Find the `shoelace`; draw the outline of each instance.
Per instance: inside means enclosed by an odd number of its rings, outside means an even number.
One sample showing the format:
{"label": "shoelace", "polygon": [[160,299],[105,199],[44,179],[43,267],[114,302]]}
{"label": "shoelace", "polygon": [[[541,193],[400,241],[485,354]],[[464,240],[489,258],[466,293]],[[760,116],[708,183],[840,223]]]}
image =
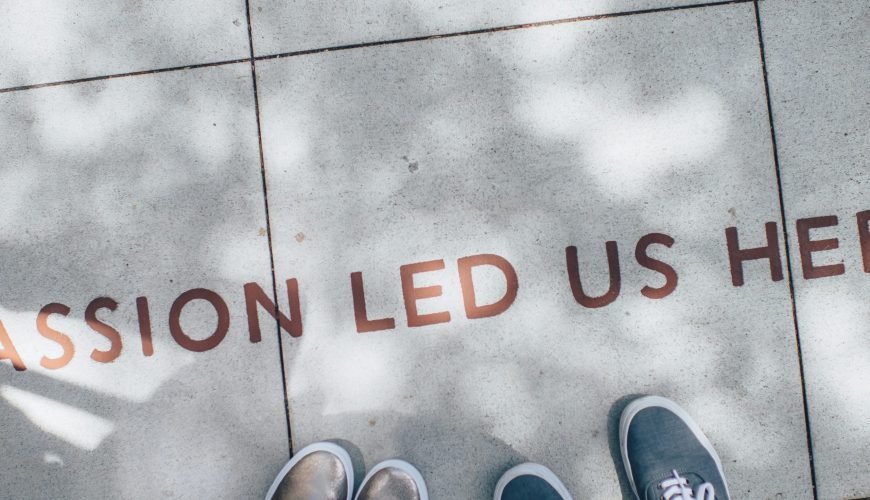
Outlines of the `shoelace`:
{"label": "shoelace", "polygon": [[678,471],[672,470],[673,477],[663,480],[659,485],[664,491],[662,495],[662,500],[715,500],[715,493],[713,485],[707,482],[703,483],[693,492],[689,484],[688,479],[679,475]]}

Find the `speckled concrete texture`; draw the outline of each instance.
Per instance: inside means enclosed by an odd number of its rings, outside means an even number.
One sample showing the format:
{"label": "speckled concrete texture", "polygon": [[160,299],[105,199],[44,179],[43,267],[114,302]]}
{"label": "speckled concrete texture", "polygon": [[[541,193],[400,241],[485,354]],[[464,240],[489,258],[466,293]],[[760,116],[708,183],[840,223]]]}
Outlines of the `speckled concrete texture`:
{"label": "speckled concrete texture", "polygon": [[[0,364],[0,434],[2,498],[132,498],[254,498],[264,493],[275,471],[261,466],[287,460],[288,444],[279,355],[273,320],[258,344],[249,343],[243,288],[248,281],[272,288],[249,65],[245,64],[0,94],[0,132],[0,246],[3,255],[0,321],[28,370],[15,372],[7,359]],[[230,311],[229,331],[219,345],[206,353],[181,349],[167,328],[170,307],[181,293],[202,286],[220,294]],[[69,337],[75,352],[67,365],[43,368],[44,358],[59,359],[65,351],[56,336],[37,331],[37,313],[49,302],[68,305],[69,315],[52,314],[45,324]],[[183,310],[180,321],[186,334],[199,341],[216,329],[215,311],[200,299]],[[96,318],[118,331],[119,356],[105,364],[111,338],[88,327],[86,309],[91,299],[110,297],[118,306],[97,311]],[[144,356],[136,297],[148,298],[153,355]]]}
{"label": "speckled concrete texture", "polygon": [[[556,0],[349,2],[250,0],[115,2],[37,0],[0,6],[0,498],[260,499],[292,450],[321,439],[343,439],[359,467],[397,456],[418,465],[435,499],[487,499],[502,472],[523,461],[537,461],[556,471],[577,499],[630,498],[616,440],[619,412],[637,394],[659,394],[673,399],[693,415],[721,455],[733,498],[834,499],[870,497],[870,370],[868,284],[870,273],[870,137],[870,7],[865,0]],[[270,315],[276,297],[294,337]]]}
{"label": "speckled concrete texture", "polygon": [[376,0],[352,3],[335,1],[305,0],[290,2],[279,0],[251,0],[254,46],[257,56],[320,48],[405,38],[438,35],[497,27],[578,17],[639,11],[700,4],[706,2],[697,0],[488,0],[483,1],[447,0],[430,1],[420,0],[397,2],[389,0]]}
{"label": "speckled concrete texture", "polygon": [[[853,498],[870,496],[870,363],[870,304],[866,301],[870,291],[870,235],[866,237],[863,260],[857,213],[870,210],[870,132],[870,3],[845,1],[822,2],[769,0],[761,3],[761,15],[786,213],[794,232],[797,220],[821,216],[836,216],[836,220],[819,220],[802,243],[795,234],[791,246],[795,272],[796,303],[803,353],[819,498]],[[803,266],[808,260],[799,249],[811,247],[810,240],[837,239],[836,248],[814,252],[809,261],[814,266],[843,266],[806,280]],[[862,224],[867,235],[867,217]]]}
{"label": "speckled concrete texture", "polygon": [[88,0],[32,0],[24,2],[12,1],[0,3],[0,87],[11,87],[194,64],[246,57],[249,52],[246,14],[244,0],[160,0],[146,2],[131,0],[95,3]]}
{"label": "speckled concrete texture", "polygon": [[[674,398],[694,415],[722,456],[734,498],[812,498],[798,363],[788,281],[772,281],[767,261],[746,262],[744,286],[732,286],[724,228],[738,227],[741,248],[763,245],[766,221],[782,225],[753,4],[742,4],[657,13],[263,61],[257,65],[273,242],[278,280],[298,278],[306,333],[284,346],[294,442],[299,446],[327,437],[343,437],[360,447],[369,465],[392,456],[403,456],[422,469],[434,498],[488,498],[500,473],[526,459],[544,463],[562,477],[576,498],[611,499],[622,494],[610,443],[615,408],[626,395],[651,392]],[[501,315],[467,319],[456,265],[460,257],[491,253],[505,257],[516,269],[519,287],[515,303]],[[415,275],[414,287],[441,285],[442,295],[418,301],[420,313],[450,312],[450,322],[409,328],[399,266],[441,258],[445,269]],[[584,288],[593,296],[608,290],[606,241],[617,242],[621,276],[621,295],[606,307],[588,308],[576,303],[567,277],[566,247],[576,245]],[[643,286],[662,287],[663,276],[639,265],[634,250],[640,237],[655,232],[671,235],[674,245],[650,247],[650,253],[674,267],[680,280],[673,293],[657,300],[643,296]],[[394,318],[395,329],[356,333],[350,275],[362,272],[368,319]],[[494,302],[505,292],[505,279],[491,267],[474,272],[480,303]]]}

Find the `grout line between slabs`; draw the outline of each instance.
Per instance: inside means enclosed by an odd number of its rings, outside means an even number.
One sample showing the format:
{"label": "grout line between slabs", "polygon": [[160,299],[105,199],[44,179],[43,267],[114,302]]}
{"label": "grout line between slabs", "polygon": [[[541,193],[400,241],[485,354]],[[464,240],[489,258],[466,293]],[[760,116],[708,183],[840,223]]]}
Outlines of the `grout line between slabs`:
{"label": "grout line between slabs", "polygon": [[279,306],[272,239],[270,216],[262,137],[256,69],[256,63],[254,55],[250,5],[249,0],[245,0],[250,57],[248,61],[250,62],[257,130],[259,158],[266,222],[266,229],[269,252],[269,257],[272,281],[272,295],[274,303],[273,315],[275,320],[281,374],[285,418],[288,440],[288,458],[293,456],[293,445],[290,421],[290,412],[286,373],[284,358],[283,341],[279,317]]}
{"label": "grout line between slabs", "polygon": [[782,222],[782,230],[788,274],[788,280],[791,303],[791,309],[795,336],[800,378],[808,455],[811,476],[812,494],[814,499],[818,500],[817,484],[808,404],[800,333],[796,309],[796,301],[793,274],[793,268],[790,249],[780,165],[769,87],[766,59],[758,0],[753,0],[756,28],[759,46],[770,134],[772,145],[775,170],[778,192],[780,213]]}
{"label": "grout line between slabs", "polygon": [[245,58],[235,59],[213,62],[170,67],[121,73],[67,80],[5,88],[0,89],[0,94],[4,93],[67,85],[120,78],[145,75],[168,72],[203,68],[249,62],[251,58],[247,57]]}
{"label": "grout line between slabs", "polygon": [[389,40],[342,45],[323,48],[302,50],[255,57],[258,61],[291,57],[337,51],[431,40],[443,39],[482,34],[558,25],[605,19],[664,12],[669,12],[746,3],[754,1],[755,0],[723,0],[697,4],[654,8],[605,14],[583,16],[528,23],[434,35],[427,35]]}
{"label": "grout line between slabs", "polygon": [[4,88],[0,88],[0,93],[16,92],[56,86],[159,73],[219,66],[240,63],[276,59],[336,51],[448,38],[540,27],[638,15],[696,9],[754,2],[755,0],[722,0],[696,4],[655,8],[567,18],[457,32],[361,43],[342,45],[259,56],[254,56],[249,0],[246,0],[245,5],[248,24],[248,33],[250,57],[213,62],[121,73]]}

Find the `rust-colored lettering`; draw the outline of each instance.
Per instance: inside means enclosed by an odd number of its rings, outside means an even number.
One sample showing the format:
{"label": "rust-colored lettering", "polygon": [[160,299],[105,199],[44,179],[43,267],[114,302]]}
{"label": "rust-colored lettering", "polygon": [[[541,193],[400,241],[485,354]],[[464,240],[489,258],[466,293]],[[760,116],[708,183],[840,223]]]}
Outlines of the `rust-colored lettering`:
{"label": "rust-colored lettering", "polygon": [[836,215],[799,219],[796,223],[797,238],[804,279],[813,279],[841,275],[846,271],[843,263],[829,265],[815,266],[812,260],[812,253],[822,251],[837,249],[839,245],[838,239],[811,240],[810,235],[810,229],[835,226],[839,223]]}
{"label": "rust-colored lettering", "polygon": [[283,314],[272,300],[257,283],[252,282],[244,285],[244,291],[250,343],[256,343],[261,341],[261,331],[258,313],[258,304],[266,310],[291,337],[298,337],[302,335],[303,328],[299,295],[298,290],[298,283],[296,279],[287,279],[286,283],[288,302],[292,319]]}
{"label": "rust-colored lettering", "polygon": [[118,303],[114,300],[108,297],[99,297],[90,302],[86,309],[85,314],[86,323],[95,331],[107,338],[110,342],[110,349],[107,351],[93,350],[90,356],[93,360],[104,363],[112,362],[120,356],[122,349],[122,341],[119,332],[114,328],[101,321],[97,318],[96,313],[99,309],[108,309],[113,312],[117,309]]}
{"label": "rust-colored lettering", "polygon": [[153,355],[152,331],[149,307],[147,298],[143,296],[136,298],[137,309],[142,350],[144,356],[149,357]]}
{"label": "rust-colored lettering", "polygon": [[[194,352],[203,352],[215,348],[224,338],[228,331],[230,323],[229,311],[226,303],[216,292],[202,288],[188,290],[181,294],[172,304],[169,316],[169,327],[171,335],[181,347]],[[201,340],[192,339],[183,330],[180,323],[181,312],[188,303],[199,298],[208,301],[216,311],[218,320],[215,330],[208,338]]]}
{"label": "rust-colored lettering", "polygon": [[865,273],[870,273],[870,209],[856,214],[860,244],[862,253],[863,266]]}
{"label": "rust-colored lettering", "polygon": [[70,313],[70,308],[64,304],[56,303],[52,303],[43,307],[37,315],[36,324],[38,332],[44,337],[55,342],[61,346],[63,350],[63,354],[58,358],[49,358],[45,356],[42,357],[40,363],[44,368],[53,370],[61,368],[65,366],[72,360],[75,350],[73,342],[67,335],[48,326],[47,320],[50,315],[55,314],[66,316]]}
{"label": "rust-colored lettering", "polygon": [[0,322],[0,360],[7,359],[11,361],[12,365],[16,371],[25,371],[26,367],[18,353],[1,320]]}
{"label": "rust-colored lettering", "polygon": [[356,328],[358,333],[364,333],[376,331],[394,329],[395,327],[395,320],[391,317],[372,320],[368,320],[362,272],[353,272],[351,275],[351,285],[354,309]]}
{"label": "rust-colored lettering", "polygon": [[621,278],[618,254],[618,246],[616,241],[606,241],[606,251],[608,260],[609,276],[609,287],[606,293],[597,297],[590,297],[584,291],[582,285],[579,270],[578,254],[576,246],[570,246],[566,248],[566,256],[569,281],[574,298],[581,305],[587,308],[598,308],[603,307],[615,301],[620,292],[621,286]]}
{"label": "rust-colored lettering", "polygon": [[[516,299],[518,291],[518,278],[515,270],[508,260],[495,254],[481,254],[458,259],[458,268],[465,309],[467,318],[472,319],[484,318],[498,315],[508,309]],[[477,306],[472,272],[472,268],[483,265],[494,266],[500,270],[505,277],[506,283],[506,291],[503,297],[494,303],[481,306]]]}
{"label": "rust-colored lettering", "polygon": [[661,233],[650,233],[640,238],[636,246],[635,255],[637,262],[644,267],[662,274],[665,278],[665,284],[659,288],[644,286],[641,290],[641,294],[652,299],[660,299],[666,297],[674,291],[678,283],[678,275],[672,266],[656,259],[649,257],[646,252],[648,247],[653,244],[660,244],[670,248],[674,243],[674,239],[668,235]]}
{"label": "rust-colored lettering", "polygon": [[451,318],[449,312],[445,311],[421,315],[417,311],[417,301],[422,299],[438,297],[442,294],[442,287],[437,285],[419,288],[414,287],[413,278],[414,274],[445,269],[444,261],[442,259],[416,263],[400,266],[400,273],[407,318],[409,327],[416,327],[449,322]]}
{"label": "rust-colored lettering", "polygon": [[733,286],[740,286],[744,284],[743,262],[748,260],[769,259],[771,277],[773,281],[779,281],[783,279],[783,274],[779,248],[777,226],[775,222],[766,222],[765,227],[767,246],[748,249],[740,249],[738,235],[736,227],[728,227],[725,231]]}

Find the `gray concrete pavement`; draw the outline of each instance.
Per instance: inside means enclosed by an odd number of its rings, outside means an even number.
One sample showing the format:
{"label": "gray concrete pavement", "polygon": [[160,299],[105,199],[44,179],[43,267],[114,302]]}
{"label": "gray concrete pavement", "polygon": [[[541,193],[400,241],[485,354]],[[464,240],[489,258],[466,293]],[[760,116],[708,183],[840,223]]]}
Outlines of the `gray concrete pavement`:
{"label": "gray concrete pavement", "polygon": [[[552,463],[571,490],[587,498],[614,498],[620,490],[606,439],[609,407],[624,394],[658,392],[680,400],[705,422],[728,463],[736,496],[807,498],[810,482],[788,287],[770,280],[763,267],[747,263],[748,284],[736,289],[731,283],[723,229],[738,225],[747,246],[758,241],[766,221],[778,220],[778,199],[752,5],[745,4],[716,9],[673,12],[290,58],[259,63],[258,74],[277,275],[298,278],[305,288],[306,335],[285,347],[285,360],[296,441],[311,442],[324,435],[342,435],[362,448],[369,464],[399,453],[423,467],[438,498],[484,498],[498,473],[521,459]],[[482,253],[498,254],[515,265],[520,289],[515,304],[497,317],[473,320],[464,317],[456,259]],[[449,323],[409,328],[399,275],[401,265],[443,258],[445,270],[420,275],[420,284],[441,284],[444,296],[419,302],[428,311],[449,311]],[[602,294],[608,282],[604,244],[610,239],[619,243],[622,291],[612,304],[593,310],[574,302],[567,276],[565,246],[576,245],[590,296]],[[662,277],[638,265],[633,256],[638,238],[656,231],[674,238],[672,249],[658,248],[655,254],[676,268],[680,283],[670,296],[652,300],[639,293],[643,285],[661,286]],[[362,271],[372,318],[394,317],[395,329],[356,335],[349,272]],[[480,276],[489,302],[499,297],[505,280],[496,272]],[[765,482],[774,473],[787,481]]]}
{"label": "gray concrete pavement", "polygon": [[[856,498],[870,493],[870,464],[866,443],[870,442],[870,342],[867,325],[870,309],[866,299],[868,275],[870,271],[870,239],[860,237],[868,234],[870,170],[870,104],[867,89],[870,85],[870,3],[836,3],[766,1],[761,11],[771,88],[772,106],[783,180],[785,208],[794,240],[791,260],[802,265],[795,267],[796,304],[804,358],[814,455],[821,498]],[[816,247],[825,248],[802,258],[799,249],[812,247],[811,240],[838,240]],[[797,220],[805,219],[806,233],[798,234]]]}
{"label": "gray concrete pavement", "polygon": [[[867,318],[870,236],[868,202],[867,7],[862,2],[770,0],[755,2],[626,1],[355,4],[250,0],[251,49],[246,2],[93,5],[44,1],[0,8],[0,159],[0,245],[4,248],[0,293],[0,474],[3,498],[259,498],[288,455],[288,422],[293,449],[329,437],[352,442],[367,466],[398,455],[418,464],[435,498],[487,498],[500,473],[522,460],[540,461],[556,471],[577,498],[616,498],[627,492],[613,444],[618,408],[634,393],[672,397],[692,413],[720,452],[734,498],[813,498],[834,499],[870,496]],[[314,49],[486,29],[490,32],[326,51]],[[268,314],[274,286],[291,337]],[[599,15],[575,21],[499,30],[503,26]],[[275,59],[269,55],[302,50],[314,52]]]}
{"label": "gray concrete pavement", "polygon": [[247,57],[249,52],[245,3],[237,0],[162,0],[154,2],[125,1],[108,3],[98,6],[86,0],[36,0],[27,2],[4,2],[0,7],[0,52],[4,61],[0,64],[0,88],[76,79],[178,66],[197,64]]}
{"label": "gray concrete pavement", "polygon": [[[175,72],[0,95],[3,164],[2,199],[3,286],[0,290],[0,318],[7,334],[3,348],[15,347],[27,371],[16,372],[5,360],[0,367],[0,404],[3,498],[242,498],[272,478],[271,466],[287,458],[288,441],[277,339],[271,329],[258,345],[249,341],[242,284],[256,281],[271,289],[271,275],[260,179],[250,66],[246,63],[191,72]],[[171,308],[183,291],[203,287],[219,293],[227,305],[230,323],[222,343],[207,352],[195,352],[181,347],[168,329]],[[220,329],[209,303],[199,299],[183,309],[179,321],[184,335],[203,341]],[[117,303],[95,311],[95,318],[119,333],[102,334],[88,325],[86,308],[99,296]],[[139,332],[145,316],[150,319],[150,343]],[[146,314],[139,311],[137,297],[147,298]],[[69,307],[65,318],[62,308],[43,309],[51,302]],[[40,310],[47,314],[44,328],[38,329]]]}

